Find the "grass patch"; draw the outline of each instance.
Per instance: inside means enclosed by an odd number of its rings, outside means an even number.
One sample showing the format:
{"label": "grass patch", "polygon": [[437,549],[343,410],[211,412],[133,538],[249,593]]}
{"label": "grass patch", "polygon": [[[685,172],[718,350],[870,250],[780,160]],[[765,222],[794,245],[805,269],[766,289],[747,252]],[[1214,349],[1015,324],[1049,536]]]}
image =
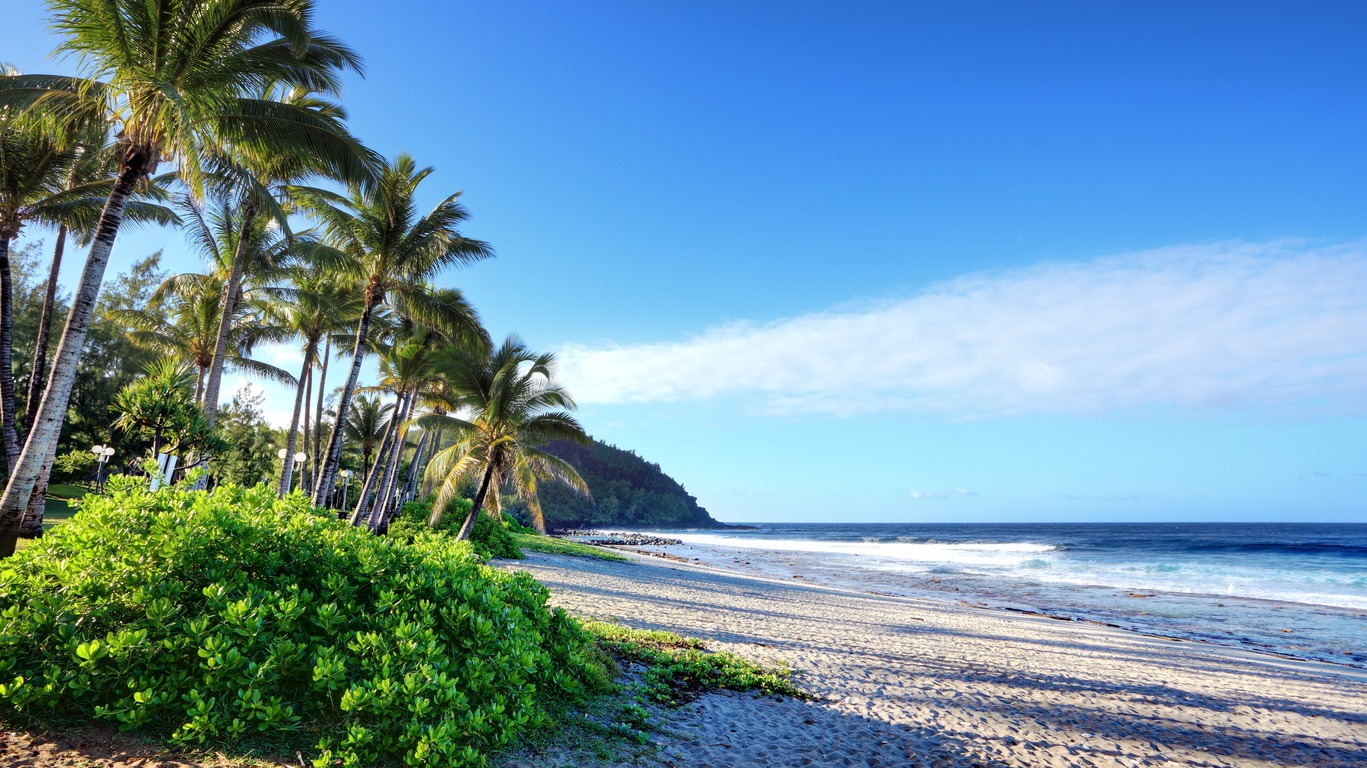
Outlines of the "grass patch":
{"label": "grass patch", "polygon": [[587,557],[610,561],[628,561],[627,557],[603,548],[572,541],[546,536],[519,533],[514,535],[519,546],[524,550],[553,554]]}
{"label": "grass patch", "polygon": [[657,703],[678,703],[687,700],[706,690],[721,689],[748,691],[806,699],[811,698],[790,680],[794,670],[785,664],[768,668],[728,652],[709,652],[701,640],[659,630],[639,630],[616,624],[592,621],[584,623],[584,629],[598,638],[600,646],[616,657],[645,664],[644,686],[646,694]]}
{"label": "grass patch", "polygon": [[79,499],[90,493],[89,489],[80,486],[69,484],[50,484],[47,489],[47,496],[62,499]]}

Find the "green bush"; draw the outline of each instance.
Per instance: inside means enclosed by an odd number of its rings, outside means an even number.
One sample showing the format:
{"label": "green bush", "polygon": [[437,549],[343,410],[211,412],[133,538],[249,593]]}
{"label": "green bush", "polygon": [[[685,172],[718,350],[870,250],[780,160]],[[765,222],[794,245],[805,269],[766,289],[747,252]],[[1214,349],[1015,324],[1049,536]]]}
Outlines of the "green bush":
{"label": "green bush", "polygon": [[525,574],[504,573],[479,565],[469,545],[444,536],[421,535],[410,545],[375,536],[311,509],[299,494],[278,501],[270,488],[146,491],[141,480],[115,478],[106,497],[87,497],[79,514],[0,566],[0,709],[53,721],[93,718],[160,733],[179,743],[231,743],[245,737],[316,741],[316,766],[389,764],[453,766],[484,765],[486,753],[547,722],[546,706],[609,685],[604,658],[574,619],[546,608],[547,590]]}
{"label": "green bush", "polygon": [[60,483],[91,481],[95,479],[97,458],[89,451],[77,450],[61,455],[54,460],[50,481]]}
{"label": "green bush", "polygon": [[[468,499],[456,499],[451,502],[435,529],[426,527],[431,513],[432,502],[430,498],[406,503],[389,526],[388,535],[403,541],[412,541],[422,532],[434,531],[455,535],[469,513],[473,503]],[[471,532],[470,542],[481,559],[486,560],[494,557],[508,559],[523,559],[523,554],[509,528],[509,523],[495,520],[487,514],[480,513]]]}
{"label": "green bush", "polygon": [[484,556],[508,559],[523,559],[523,554],[516,539],[504,523],[482,512],[476,519],[469,539],[479,553]]}

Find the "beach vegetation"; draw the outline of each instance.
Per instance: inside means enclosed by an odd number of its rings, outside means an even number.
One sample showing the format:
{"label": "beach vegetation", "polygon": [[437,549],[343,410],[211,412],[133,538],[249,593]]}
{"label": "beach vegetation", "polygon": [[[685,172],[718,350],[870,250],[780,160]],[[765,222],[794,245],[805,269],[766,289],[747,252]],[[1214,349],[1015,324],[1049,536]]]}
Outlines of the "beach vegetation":
{"label": "beach vegetation", "polygon": [[517,533],[514,538],[523,550],[551,554],[593,558],[601,560],[623,562],[629,561],[626,556],[608,549],[565,539],[532,533]]}
{"label": "beach vegetation", "polygon": [[104,496],[86,496],[80,514],[4,562],[0,583],[0,703],[14,717],[40,718],[48,723],[100,720],[125,730],[140,729],[182,744],[234,744],[249,739],[312,745],[313,765],[483,765],[487,754],[546,724],[553,706],[609,688],[611,670],[592,637],[562,611],[546,608],[547,590],[528,575],[484,568],[471,545],[448,536],[423,535],[406,544],[375,536],[313,509],[300,493],[278,499],[272,487],[148,490],[141,479],[115,477]]}
{"label": "beach vegetation", "polygon": [[62,38],[58,50],[77,59],[85,77],[11,74],[0,78],[0,110],[16,111],[69,131],[104,125],[118,140],[117,167],[108,179],[106,199],[90,239],[90,248],[29,434],[0,499],[0,544],[9,552],[22,524],[30,524],[29,503],[45,489],[107,265],[131,196],[164,162],[174,163],[179,178],[198,197],[205,191],[210,159],[231,146],[282,157],[306,158],[324,155],[329,138],[308,110],[269,97],[262,89],[298,86],[316,92],[337,93],[342,69],[355,69],[360,61],[349,49],[312,27],[313,2],[304,0],[283,5],[246,0],[161,0],[143,3],[60,0],[52,3],[51,27]]}
{"label": "beach vegetation", "polygon": [[615,657],[645,665],[643,688],[651,699],[661,703],[678,703],[689,699],[706,690],[720,689],[747,691],[805,699],[810,697],[792,682],[793,669],[787,665],[763,666],[727,651],[711,652],[702,641],[659,630],[642,630],[611,623],[592,621],[584,624],[585,629],[599,639],[601,646]]}

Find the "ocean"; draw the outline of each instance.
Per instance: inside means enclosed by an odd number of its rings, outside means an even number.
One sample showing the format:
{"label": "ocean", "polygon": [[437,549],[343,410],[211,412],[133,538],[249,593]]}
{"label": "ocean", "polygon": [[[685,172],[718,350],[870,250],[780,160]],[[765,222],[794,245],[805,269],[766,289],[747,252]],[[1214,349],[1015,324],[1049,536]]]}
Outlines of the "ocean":
{"label": "ocean", "polygon": [[1301,658],[1367,668],[1367,524],[1089,524],[759,524],[753,530],[673,531],[664,534],[684,541],[663,551],[716,566],[777,578],[803,580],[862,591],[959,602],[982,608],[1040,614],[1066,620],[1097,622],[1151,635],[1209,642]]}

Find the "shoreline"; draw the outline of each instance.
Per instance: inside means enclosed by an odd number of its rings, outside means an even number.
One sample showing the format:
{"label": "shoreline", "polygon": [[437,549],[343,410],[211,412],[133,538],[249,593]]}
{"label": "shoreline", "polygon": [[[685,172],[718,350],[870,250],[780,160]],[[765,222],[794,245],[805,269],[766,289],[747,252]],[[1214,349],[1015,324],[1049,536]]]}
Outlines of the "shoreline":
{"label": "shoreline", "polygon": [[1123,631],[1161,638],[1216,645],[1367,670],[1367,609],[1332,604],[1248,595],[1071,581],[1031,580],[1031,574],[1010,574],[1000,577],[964,572],[902,572],[880,568],[842,567],[800,550],[771,549],[684,540],[674,547],[637,548],[632,551],[668,559],[703,563],[723,571],[784,580],[788,578],[874,594],[941,601],[999,612],[1042,616],[1059,620],[1114,627]]}
{"label": "shoreline", "polygon": [[1217,766],[1222,767],[1345,766],[1367,763],[1367,670],[1184,639],[1174,640],[1086,622],[987,609],[918,597],[886,596],[797,580],[790,582],[703,565],[630,554],[631,562],[614,563],[541,555],[499,567],[529,571],[551,589],[553,602],[579,615],[704,638],[711,646],[771,664],[786,660],[800,670],[795,682],[820,698],[811,703],[714,693],[678,710],[656,742],[660,750],[648,765],[746,765],[1107,766]]}
{"label": "shoreline", "polygon": [[[1233,645],[1195,637],[1187,637],[1149,632],[1091,618],[1074,617],[1003,605],[991,605],[932,595],[907,595],[854,588],[820,582],[804,576],[803,586],[856,595],[869,595],[897,600],[929,603],[985,613],[989,615],[1048,621],[1084,628],[1115,632],[1121,635],[1175,643],[1189,643],[1250,660],[1284,661],[1307,665],[1367,682],[1367,666],[1334,660],[1301,657],[1264,648],[1255,643]],[[729,568],[725,565],[627,546],[610,545],[605,548],[632,556],[658,558],[688,568],[696,568],[788,586],[789,582],[774,576]],[[1240,597],[1239,600],[1303,608],[1324,608],[1357,613],[1351,609],[1262,598]],[[1169,594],[1216,599],[1232,599],[1225,595],[1210,595],[1202,593],[1166,593],[1157,590],[1154,594]],[[1121,589],[1108,585],[1082,585],[1102,589]]]}

